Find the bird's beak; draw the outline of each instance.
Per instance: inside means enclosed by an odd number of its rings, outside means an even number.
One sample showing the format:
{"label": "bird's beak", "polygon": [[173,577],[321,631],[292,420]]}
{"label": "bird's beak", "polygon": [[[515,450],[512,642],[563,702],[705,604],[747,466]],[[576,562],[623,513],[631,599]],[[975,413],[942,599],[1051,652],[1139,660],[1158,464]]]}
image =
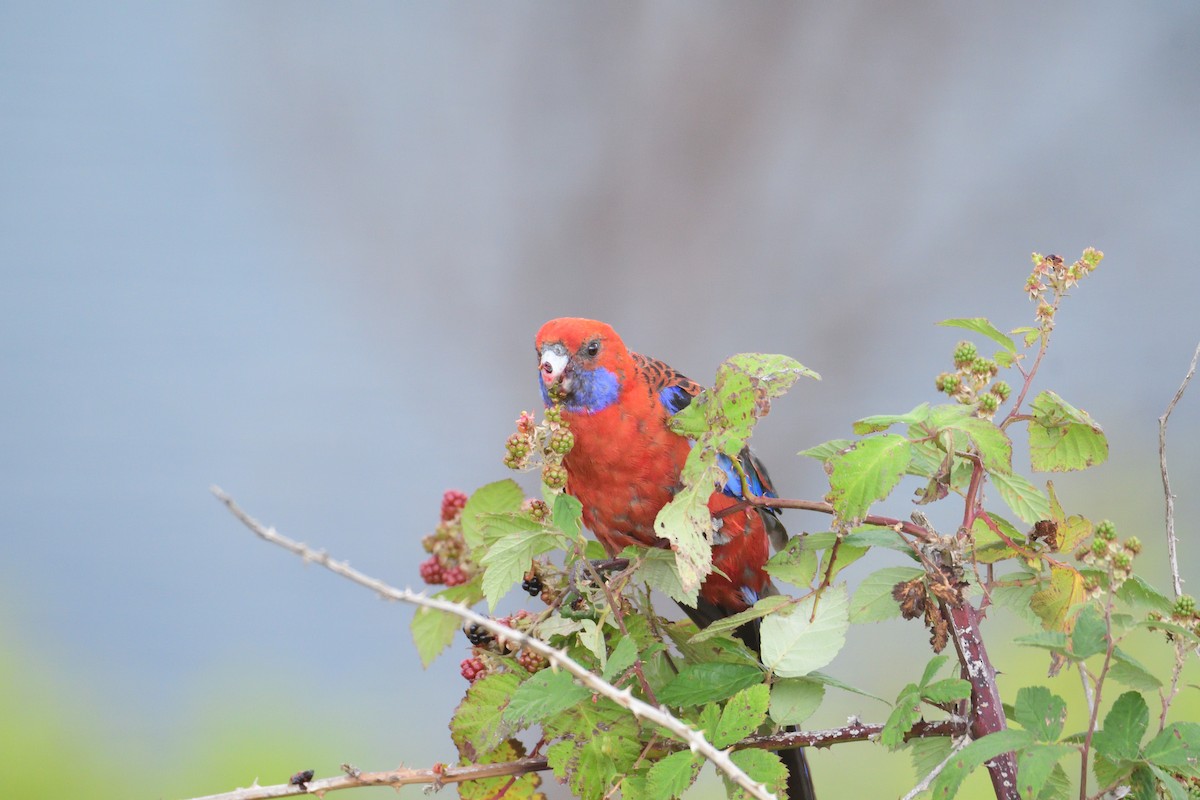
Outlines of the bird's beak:
{"label": "bird's beak", "polygon": [[560,344],[549,344],[541,351],[540,372],[543,383],[546,387],[550,387],[561,381],[564,391],[569,390],[568,383],[571,373],[569,356],[564,346]]}

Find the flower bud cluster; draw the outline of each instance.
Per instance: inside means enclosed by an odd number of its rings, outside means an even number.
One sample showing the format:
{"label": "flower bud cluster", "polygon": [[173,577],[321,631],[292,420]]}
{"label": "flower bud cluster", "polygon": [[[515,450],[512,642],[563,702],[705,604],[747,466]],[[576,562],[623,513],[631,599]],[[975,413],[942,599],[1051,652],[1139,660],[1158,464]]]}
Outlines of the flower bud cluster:
{"label": "flower bud cluster", "polygon": [[[1069,266],[1061,256],[1032,253],[1034,267],[1024,287],[1031,299],[1039,302],[1038,318],[1047,319],[1053,316],[1053,307],[1046,301],[1045,296],[1048,290],[1059,296],[1080,282],[1082,278],[1094,271],[1103,257],[1103,253],[1090,247],[1083,251],[1082,257]],[[1049,308],[1046,312],[1042,311],[1043,306]]]}
{"label": "flower bud cluster", "polygon": [[454,586],[466,583],[478,572],[478,567],[470,560],[467,546],[463,537],[461,514],[468,498],[464,493],[450,489],[443,496],[441,508],[441,519],[434,532],[422,538],[422,547],[431,556],[419,565],[421,578],[428,584]]}
{"label": "flower bud cluster", "polygon": [[935,384],[938,391],[944,393],[965,405],[974,405],[978,416],[991,420],[999,407],[1011,394],[1011,387],[1004,381],[993,381],[1000,369],[996,361],[980,355],[975,345],[968,341],[962,341],[957,344],[953,354],[955,372],[944,372],[937,376]]}
{"label": "flower bud cluster", "polygon": [[540,467],[543,482],[552,490],[561,491],[566,487],[567,473],[562,461],[575,445],[575,437],[562,413],[562,405],[556,404],[546,409],[543,423],[537,424],[531,412],[523,412],[517,420],[517,430],[507,440],[504,464],[513,470],[526,470]]}
{"label": "flower bud cluster", "polygon": [[[1087,565],[1109,569],[1111,577],[1111,589],[1116,590],[1131,576],[1134,558],[1141,552],[1142,546],[1138,537],[1130,537],[1124,541],[1119,541],[1115,525],[1110,521],[1106,520],[1097,524],[1090,544],[1080,547],[1075,554],[1076,559]],[[1090,593],[1099,594],[1100,588],[1098,584],[1086,586]]]}

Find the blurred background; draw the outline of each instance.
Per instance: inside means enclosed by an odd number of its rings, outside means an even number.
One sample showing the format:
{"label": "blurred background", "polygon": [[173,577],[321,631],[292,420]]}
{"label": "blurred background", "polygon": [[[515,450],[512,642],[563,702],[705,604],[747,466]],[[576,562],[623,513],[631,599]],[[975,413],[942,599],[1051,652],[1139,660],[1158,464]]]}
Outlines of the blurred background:
{"label": "blurred background", "polygon": [[[1200,8],[1189,2],[958,7],[951,4],[819,4],[0,3],[0,412],[0,758],[8,797],[190,797],[352,763],[369,770],[455,759],[446,724],[466,685],[457,672],[466,641],[423,672],[407,632],[411,613],[254,539],[207,492],[218,483],[260,519],[398,585],[419,583],[420,538],[435,526],[441,492],[503,478],[502,445],[520,411],[538,405],[531,337],[545,319],[574,314],[610,321],[630,344],[705,382],[730,353],[785,352],[824,375],[777,402],[755,441],[786,495],[815,499],[824,492],[821,468],[795,451],[849,433],[852,420],[934,401],[933,377],[947,367],[959,332],[933,326],[949,316],[989,316],[1003,329],[1031,323],[1033,308],[1021,290],[1033,249],[1075,259],[1086,245],[1105,251],[1105,263],[1066,303],[1040,382],[1093,414],[1110,435],[1111,461],[1088,474],[1054,478],[1065,506],[1144,539],[1141,574],[1167,587],[1156,425],[1200,338],[1195,236],[1200,208]],[[828,671],[889,698],[928,660],[924,633],[899,622],[852,628],[848,648]],[[1170,454],[1185,577],[1199,587],[1200,385],[1172,417]],[[862,743],[812,756],[824,796],[898,797],[917,781],[905,758]],[[1004,644],[1011,621],[999,615],[990,634],[996,664],[1019,685],[1043,679],[1044,654]],[[885,718],[888,708],[863,697],[831,694],[809,727]],[[1048,684],[1076,704],[1067,729],[1083,728],[1077,678],[1065,673]],[[792,532],[822,530],[827,520],[790,512]],[[1200,716],[1195,689],[1186,689],[1178,718]],[[852,582],[889,561],[882,556],[847,572]],[[883,510],[908,516],[904,490]],[[1140,656],[1165,670],[1159,648]]]}

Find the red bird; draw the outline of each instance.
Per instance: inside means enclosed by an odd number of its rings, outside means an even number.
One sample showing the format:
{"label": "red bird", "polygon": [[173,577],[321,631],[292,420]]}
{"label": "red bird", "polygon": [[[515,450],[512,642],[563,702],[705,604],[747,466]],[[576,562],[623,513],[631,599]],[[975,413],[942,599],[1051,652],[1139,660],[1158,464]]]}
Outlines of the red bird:
{"label": "red bird", "polygon": [[[581,500],[584,522],[613,557],[627,546],[668,547],[668,542],[654,533],[655,517],[681,487],[680,475],[692,442],[668,429],[668,418],[689,404],[702,387],[660,361],[629,351],[614,330],[606,323],[580,318],[560,318],[544,324],[535,339],[544,402],[549,406],[551,386],[562,399],[563,415],[575,437],[574,446],[563,462],[568,475],[566,491]],[[713,563],[716,570],[702,583],[696,608],[683,608],[700,627],[748,608],[761,597],[777,593],[764,568],[773,544],[780,546],[787,535],[773,511],[744,508],[717,519],[715,514],[737,504],[742,497],[742,482],[730,459],[722,457],[728,481],[715,488],[707,504],[714,516]],[[781,751],[789,770],[789,796],[795,800],[815,798],[803,750]],[[746,449],[738,456],[752,494],[776,496],[762,464]],[[739,628],[738,634],[754,651],[760,649],[757,623],[750,623]]]}

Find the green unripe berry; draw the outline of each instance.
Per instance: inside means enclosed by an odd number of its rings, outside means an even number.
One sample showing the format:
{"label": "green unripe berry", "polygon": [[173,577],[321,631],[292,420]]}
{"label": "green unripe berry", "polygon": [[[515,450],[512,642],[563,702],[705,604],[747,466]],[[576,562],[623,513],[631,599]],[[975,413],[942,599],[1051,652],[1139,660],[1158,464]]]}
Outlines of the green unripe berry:
{"label": "green unripe berry", "polygon": [[956,367],[962,368],[974,361],[977,355],[977,348],[972,342],[966,341],[960,341],[956,347],[953,357]]}
{"label": "green unripe berry", "polygon": [[1133,555],[1138,555],[1142,549],[1142,545],[1138,537],[1129,537],[1124,544],[1124,549]]}
{"label": "green unripe berry", "polygon": [[1084,578],[1083,587],[1088,593],[1095,592],[1099,587],[1099,582],[1093,577]]}
{"label": "green unripe berry", "polygon": [[1110,520],[1104,520],[1097,524],[1095,531],[1096,537],[1105,541],[1113,541],[1117,535],[1115,526]]}
{"label": "green unripe berry", "polygon": [[993,384],[990,390],[991,394],[995,395],[1001,402],[1007,400],[1011,393],[1011,387],[1006,381],[998,381]]}
{"label": "green unripe berry", "polygon": [[1090,555],[1090,549],[1082,547],[1074,553],[1074,558],[1079,561],[1085,561]]}
{"label": "green unripe berry", "polygon": [[554,432],[550,439],[549,445],[551,450],[560,455],[565,455],[570,452],[575,442],[575,435],[569,430],[565,429],[561,429]]}
{"label": "green unripe berry", "polygon": [[1180,595],[1176,600],[1172,613],[1176,617],[1190,617],[1195,614],[1196,606],[1195,598],[1190,595]]}
{"label": "green unripe berry", "polygon": [[994,394],[984,394],[979,397],[979,406],[981,410],[987,413],[994,413],[998,408],[999,404],[999,400]]}
{"label": "green unripe berry", "polygon": [[1116,568],[1123,570],[1129,570],[1132,566],[1132,555],[1125,551],[1120,551],[1113,556],[1113,563]]}
{"label": "green unripe berry", "polygon": [[1108,551],[1108,545],[1106,541],[1097,537],[1091,544],[1091,551],[1094,556],[1101,557],[1107,555]]}
{"label": "green unripe berry", "polygon": [[566,469],[560,465],[554,464],[548,464],[543,467],[542,474],[542,479],[545,484],[552,489],[561,489],[567,484],[567,476]]}
{"label": "green unripe berry", "polygon": [[993,360],[982,357],[978,357],[973,360],[970,366],[971,371],[973,375],[990,377],[998,372],[998,364]]}

